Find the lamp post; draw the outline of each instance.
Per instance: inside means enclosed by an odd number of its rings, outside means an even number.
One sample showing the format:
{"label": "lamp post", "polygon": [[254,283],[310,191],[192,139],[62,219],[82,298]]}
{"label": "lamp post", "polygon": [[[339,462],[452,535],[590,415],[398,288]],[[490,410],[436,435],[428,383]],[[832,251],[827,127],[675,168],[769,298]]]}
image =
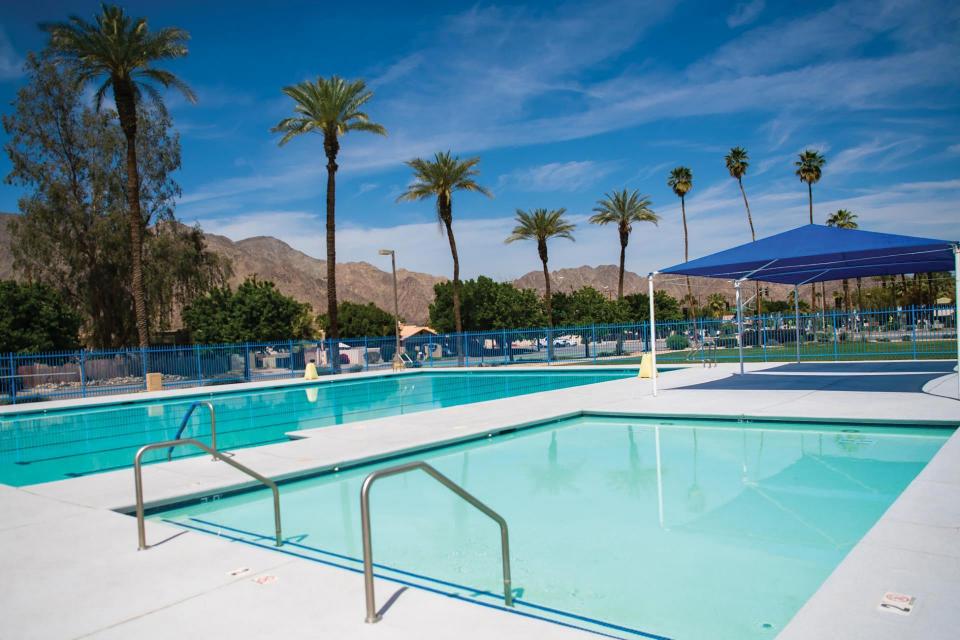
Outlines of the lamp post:
{"label": "lamp post", "polygon": [[400,325],[398,303],[398,295],[397,280],[395,251],[391,249],[380,249],[379,254],[385,256],[389,255],[391,257],[393,282],[394,304],[395,327],[396,343],[395,353],[392,362],[394,370],[399,370],[405,368],[403,361],[400,355]]}

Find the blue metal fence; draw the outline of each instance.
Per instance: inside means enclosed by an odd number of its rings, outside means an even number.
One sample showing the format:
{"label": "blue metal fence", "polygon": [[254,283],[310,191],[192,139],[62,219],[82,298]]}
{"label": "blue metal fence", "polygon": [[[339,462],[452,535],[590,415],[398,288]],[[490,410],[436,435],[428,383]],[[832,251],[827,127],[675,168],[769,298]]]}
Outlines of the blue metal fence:
{"label": "blue metal fence", "polygon": [[[0,355],[0,404],[145,391],[147,373],[160,373],[164,389],[301,377],[308,362],[315,361],[321,374],[389,369],[396,349],[395,336],[342,339],[336,344],[329,340],[288,340],[235,344],[169,346],[95,351],[91,350],[25,354],[13,353]],[[800,315],[799,328],[792,313],[745,317],[742,337],[744,358],[751,361],[821,360],[905,359],[956,358],[956,315],[952,305]],[[516,364],[563,363],[632,364],[649,348],[649,325],[645,322],[545,328],[509,329],[458,334],[421,335],[405,339],[401,347],[408,367],[507,366]],[[657,346],[659,363],[697,363],[710,358],[735,362],[740,354],[736,320],[703,318],[684,321],[657,322]]]}

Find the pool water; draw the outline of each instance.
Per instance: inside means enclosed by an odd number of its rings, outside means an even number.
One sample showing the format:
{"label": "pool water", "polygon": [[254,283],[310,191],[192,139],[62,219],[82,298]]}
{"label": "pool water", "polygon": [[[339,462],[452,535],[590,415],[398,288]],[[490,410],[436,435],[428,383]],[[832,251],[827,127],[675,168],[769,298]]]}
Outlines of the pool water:
{"label": "pool water", "polygon": [[[517,610],[625,637],[703,638],[741,640],[773,638],[951,435],[948,429],[639,418],[586,416],[282,485],[281,498],[285,543],[283,551],[356,570],[360,568],[359,496],[362,479],[374,469],[413,459],[424,459],[505,517],[509,525],[513,576]],[[502,601],[498,527],[425,474],[417,471],[380,480],[371,492],[374,555],[378,575],[495,606]],[[152,517],[272,549],[272,507],[268,492],[254,491],[184,506]],[[397,589],[379,587],[378,607]],[[363,616],[363,603],[357,600],[356,616]]]}
{"label": "pool water", "polygon": [[[63,479],[131,466],[136,449],[146,444],[175,438],[179,424],[190,405],[197,400],[211,400],[216,410],[218,447],[225,450],[285,440],[287,432],[377,418],[620,379],[636,375],[636,370],[625,369],[605,370],[560,370],[415,372],[225,393],[205,393],[161,401],[127,401],[75,409],[0,414],[0,483],[18,486]],[[207,410],[201,407],[195,411],[183,435],[207,440],[210,432]],[[147,452],[145,461],[165,460],[165,451]],[[199,454],[195,448],[177,448],[174,457]]]}

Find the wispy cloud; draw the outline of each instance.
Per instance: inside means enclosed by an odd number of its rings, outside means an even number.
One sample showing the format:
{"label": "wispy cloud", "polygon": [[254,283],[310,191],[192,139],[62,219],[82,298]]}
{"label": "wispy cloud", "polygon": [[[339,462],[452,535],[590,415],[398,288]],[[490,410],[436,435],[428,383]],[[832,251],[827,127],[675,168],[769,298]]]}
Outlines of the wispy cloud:
{"label": "wispy cloud", "polygon": [[763,11],[765,7],[765,0],[748,0],[750,1],[738,3],[731,14],[729,14],[726,20],[728,27],[735,28],[751,23],[756,20]]}
{"label": "wispy cloud", "polygon": [[3,28],[0,26],[0,81],[13,80],[21,77],[24,73],[24,60],[16,51]]}
{"label": "wispy cloud", "polygon": [[611,172],[614,167],[613,163],[606,163],[588,160],[584,161],[556,162],[520,169],[499,177],[498,187],[510,186],[520,191],[576,191],[593,184]]}

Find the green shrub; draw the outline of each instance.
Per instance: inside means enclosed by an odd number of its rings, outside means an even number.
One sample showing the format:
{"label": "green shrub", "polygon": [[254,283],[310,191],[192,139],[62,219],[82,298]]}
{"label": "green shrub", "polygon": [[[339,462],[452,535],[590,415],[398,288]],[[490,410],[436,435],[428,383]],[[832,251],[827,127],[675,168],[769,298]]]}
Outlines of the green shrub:
{"label": "green shrub", "polygon": [[689,345],[689,341],[686,336],[679,334],[673,334],[667,338],[666,343],[667,347],[672,350],[677,350],[686,349]]}

